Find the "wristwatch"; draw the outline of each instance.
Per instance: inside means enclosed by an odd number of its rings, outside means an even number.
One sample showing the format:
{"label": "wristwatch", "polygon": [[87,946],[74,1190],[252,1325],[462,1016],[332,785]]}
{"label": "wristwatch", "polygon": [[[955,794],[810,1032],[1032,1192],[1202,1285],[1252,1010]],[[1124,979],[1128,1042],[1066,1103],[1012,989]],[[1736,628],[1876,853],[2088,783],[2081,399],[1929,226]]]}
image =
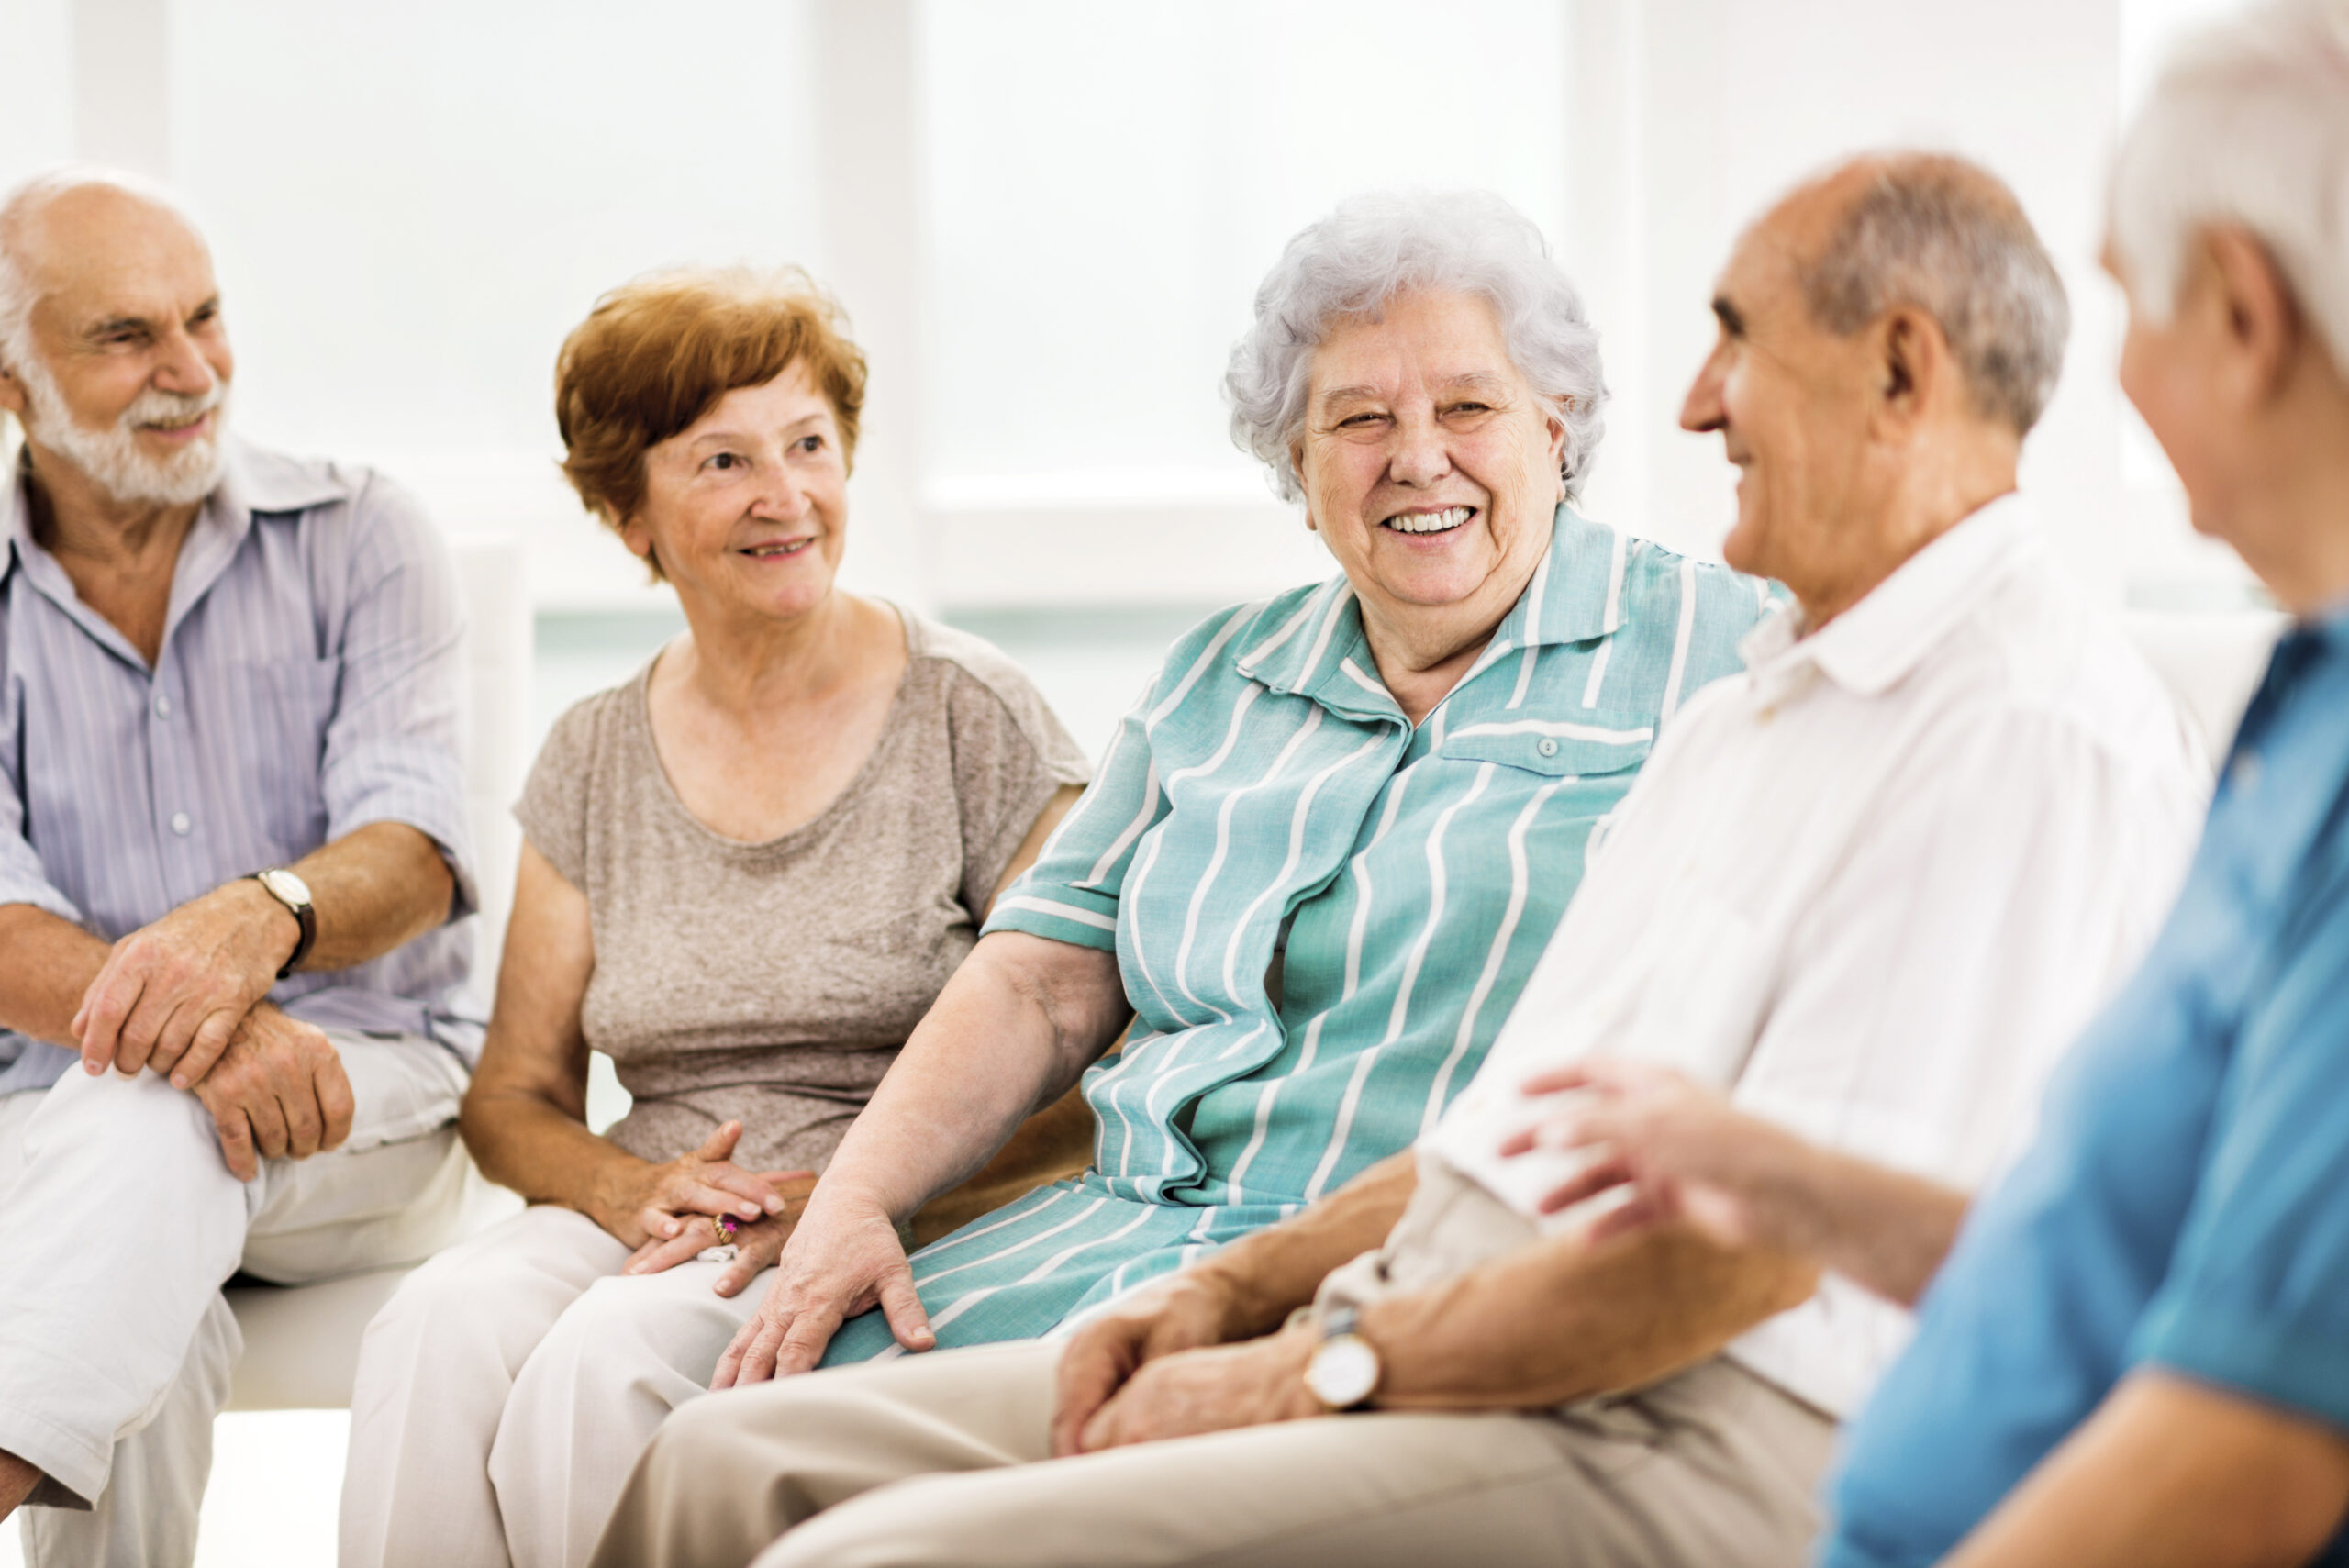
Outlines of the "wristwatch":
{"label": "wristwatch", "polygon": [[300,930],[295,947],[277,973],[276,979],[287,979],[311,951],[317,936],[317,918],[309,890],[304,881],[289,869],[272,867],[250,874],[250,879],[256,881],[295,917]]}
{"label": "wristwatch", "polygon": [[1330,1412],[1349,1410],[1364,1405],[1376,1390],[1383,1370],[1378,1353],[1369,1341],[1355,1332],[1360,1312],[1354,1307],[1342,1307],[1320,1318],[1321,1339],[1308,1361],[1303,1378],[1310,1394]]}

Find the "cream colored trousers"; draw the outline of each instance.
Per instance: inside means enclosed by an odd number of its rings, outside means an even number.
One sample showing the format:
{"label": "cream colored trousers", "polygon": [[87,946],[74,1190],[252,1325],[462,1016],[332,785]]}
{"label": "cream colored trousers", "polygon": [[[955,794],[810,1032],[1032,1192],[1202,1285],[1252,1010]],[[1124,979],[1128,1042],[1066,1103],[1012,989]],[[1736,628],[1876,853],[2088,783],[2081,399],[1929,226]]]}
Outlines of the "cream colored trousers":
{"label": "cream colored trousers", "polygon": [[714,1396],[677,1412],[636,1467],[595,1559],[596,1568],[944,1568],[1213,1564],[1219,1568],[1424,1568],[1436,1563],[1792,1568],[1804,1562],[1820,1520],[1812,1497],[1834,1434],[1830,1420],[1720,1358],[1634,1396],[1537,1414],[1353,1414],[1266,1426],[1062,1460],[1047,1459],[1047,1427],[1060,1343],[1048,1341],[940,1352],[818,1373]]}
{"label": "cream colored trousers", "polygon": [[36,1568],[189,1564],[212,1453],[212,1418],[226,1403],[242,1340],[220,1288],[237,1270],[279,1284],[300,1284],[417,1260],[455,1235],[469,1169],[452,1124],[467,1081],[459,1060],[431,1040],[331,1032],[354,1093],[353,1129],[342,1148],[305,1160],[266,1159],[255,1182],[240,1184],[224,1165],[212,1119],[197,1099],[152,1073],[90,1078],[76,1069],[50,1089],[0,1096],[0,1447],[38,1465],[47,1477],[22,1511],[26,1560]]}
{"label": "cream colored trousers", "polygon": [[773,1271],[763,1272],[731,1299],[713,1291],[723,1264],[691,1262],[650,1277],[619,1274],[630,1251],[580,1213],[538,1205],[444,1252],[409,1276],[368,1328],[358,1365],[340,1527],[342,1568],[551,1568],[584,1562],[631,1468],[670,1410],[704,1394],[722,1351],[763,1296]]}

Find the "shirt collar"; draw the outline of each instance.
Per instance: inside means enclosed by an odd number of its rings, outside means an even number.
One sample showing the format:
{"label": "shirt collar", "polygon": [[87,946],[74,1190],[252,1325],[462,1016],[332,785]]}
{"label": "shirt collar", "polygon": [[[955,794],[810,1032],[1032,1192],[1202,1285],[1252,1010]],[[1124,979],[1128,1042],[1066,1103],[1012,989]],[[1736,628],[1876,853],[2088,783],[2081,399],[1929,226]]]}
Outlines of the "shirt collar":
{"label": "shirt collar", "polygon": [[[231,435],[222,479],[205,502],[180,550],[167,614],[165,647],[179,621],[216,580],[247,538],[256,516],[296,513],[351,496],[354,489],[327,463],[305,462],[250,446]],[[117,632],[84,609],[64,572],[31,535],[25,499],[30,471],[29,451],[20,444],[6,484],[0,484],[0,537],[6,558],[0,567],[26,570],[28,582],[73,615],[92,634],[133,663],[139,661]]]}
{"label": "shirt collar", "polygon": [[1862,599],[1815,633],[1804,637],[1801,607],[1790,601],[1765,618],[1741,643],[1741,652],[1757,677],[1792,674],[1808,668],[1857,695],[1878,695],[1904,680],[1968,609],[1983,590],[2043,547],[2030,502],[2011,492],[1982,506],[1911,556]]}
{"label": "shirt collar", "polygon": [[[1497,627],[1478,669],[1508,651],[1529,646],[1582,642],[1610,635],[1620,627],[1626,537],[1611,528],[1588,522],[1562,503],[1553,516],[1552,544],[1518,600]],[[1286,619],[1239,640],[1232,656],[1240,673],[1279,692],[1293,693],[1325,686],[1348,656],[1367,666],[1359,604],[1348,581],[1340,574],[1313,594]]]}

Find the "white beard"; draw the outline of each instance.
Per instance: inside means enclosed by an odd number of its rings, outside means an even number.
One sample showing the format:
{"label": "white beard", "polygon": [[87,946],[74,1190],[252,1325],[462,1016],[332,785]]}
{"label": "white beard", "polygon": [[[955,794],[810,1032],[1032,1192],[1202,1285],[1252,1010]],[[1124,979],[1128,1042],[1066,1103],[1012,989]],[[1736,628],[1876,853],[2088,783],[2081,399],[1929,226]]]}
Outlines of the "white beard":
{"label": "white beard", "polygon": [[[22,417],[27,435],[59,454],[115,501],[130,505],[179,506],[200,502],[218,485],[228,457],[223,435],[227,418],[229,388],[224,380],[204,395],[179,395],[149,386],[107,430],[93,431],[80,425],[73,417],[54,378],[36,355],[25,354],[9,367],[26,392],[28,406]],[[154,459],[139,449],[138,432],[141,425],[163,421],[183,422],[206,411],[215,415],[211,432],[168,457]]]}

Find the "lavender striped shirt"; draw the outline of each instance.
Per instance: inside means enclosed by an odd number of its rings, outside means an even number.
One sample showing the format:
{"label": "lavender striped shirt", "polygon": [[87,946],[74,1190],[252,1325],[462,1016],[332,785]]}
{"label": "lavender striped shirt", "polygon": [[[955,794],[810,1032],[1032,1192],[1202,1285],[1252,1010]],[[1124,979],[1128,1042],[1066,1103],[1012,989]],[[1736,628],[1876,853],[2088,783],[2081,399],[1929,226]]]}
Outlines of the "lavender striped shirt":
{"label": "lavender striped shirt", "polygon": [[[368,470],[293,459],[237,443],[225,478],[193,526],[176,565],[161,656],[152,672],[121,633],[83,603],[59,562],[30,536],[23,475],[0,489],[0,902],[34,905],[112,941],[228,879],[296,859],[371,822],[405,821],[440,844],[459,884],[449,923],[367,964],[280,981],[271,996],[290,1014],[323,1028],[424,1035],[471,1060],[483,1028],[457,999],[470,962],[474,900],[460,754],[462,610],[452,568],[435,531],[416,501]],[[0,1030],[0,1094],[47,1087],[76,1060],[70,1051]]]}

